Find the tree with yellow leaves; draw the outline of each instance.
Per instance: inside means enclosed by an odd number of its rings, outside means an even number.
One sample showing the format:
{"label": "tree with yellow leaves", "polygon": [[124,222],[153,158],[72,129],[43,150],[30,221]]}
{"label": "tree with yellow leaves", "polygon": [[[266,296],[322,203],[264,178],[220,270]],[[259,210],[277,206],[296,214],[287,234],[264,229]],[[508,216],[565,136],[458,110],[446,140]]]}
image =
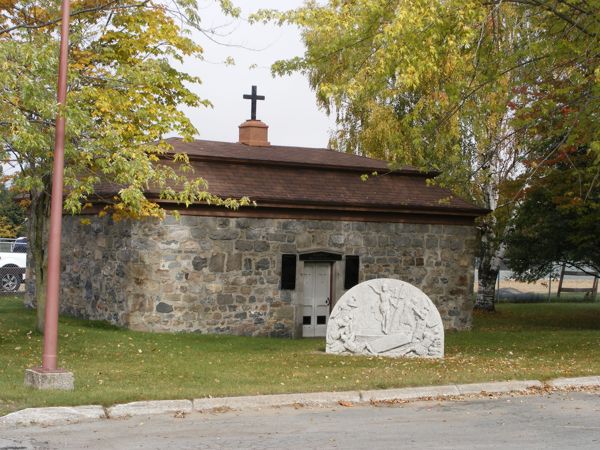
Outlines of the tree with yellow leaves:
{"label": "tree with yellow leaves", "polygon": [[[121,186],[118,196],[111,198],[105,212],[119,218],[163,217],[164,211],[154,202],[144,196],[147,185],[162,187],[164,197],[184,205],[204,201],[234,207],[241,205],[239,201],[216,198],[209,193],[203,178],[183,177],[182,173],[191,170],[186,155],[176,155],[177,165],[167,164],[162,157],[171,147],[162,139],[165,134],[174,132],[190,140],[197,130],[178,108],[181,104],[192,107],[208,106],[209,102],[198,97],[187,87],[201,80],[177,69],[172,62],[181,62],[185,56],[201,57],[202,48],[190,39],[182,27],[200,27],[196,0],[155,1],[151,0],[74,0],[72,4],[67,106],[64,112],[67,118],[67,135],[65,153],[65,188],[64,211],[78,213],[93,193],[95,183],[108,180]],[[43,325],[46,247],[55,120],[57,109],[55,89],[58,63],[59,0],[3,0],[0,6],[0,89],[0,161],[18,168],[11,184],[29,200],[29,220],[30,266],[35,278],[35,299],[38,311],[38,328]],[[236,13],[228,0],[220,0],[222,7],[231,14]],[[183,186],[180,191],[172,190],[173,185]]]}
{"label": "tree with yellow leaves", "polygon": [[520,182],[519,192],[539,173],[527,160],[546,158],[575,146],[588,148],[595,156],[595,163],[600,171],[600,101],[600,0],[330,0],[325,2],[310,0],[298,9],[286,12],[262,11],[254,19],[296,24],[300,29],[306,48],[304,55],[275,63],[272,70],[278,75],[298,71],[306,74],[316,92],[320,106],[337,117],[337,129],[332,136],[331,145],[342,151],[384,158],[397,165],[411,164],[424,169],[438,169],[444,173],[436,180],[494,212],[480,222],[482,234],[479,268],[479,287],[476,306],[486,310],[494,310],[495,284],[504,250],[506,225],[519,203],[514,195],[514,182]]}

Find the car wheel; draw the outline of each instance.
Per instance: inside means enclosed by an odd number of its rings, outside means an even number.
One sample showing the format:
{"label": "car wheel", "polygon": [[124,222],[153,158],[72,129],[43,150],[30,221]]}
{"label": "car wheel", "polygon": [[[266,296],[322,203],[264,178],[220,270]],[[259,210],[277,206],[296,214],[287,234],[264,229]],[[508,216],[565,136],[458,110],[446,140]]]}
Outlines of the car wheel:
{"label": "car wheel", "polygon": [[[18,290],[22,281],[21,276],[17,274],[5,273],[0,276],[0,290],[8,292],[13,292]],[[0,269],[0,273],[3,271]],[[14,266],[9,266],[12,267]]]}

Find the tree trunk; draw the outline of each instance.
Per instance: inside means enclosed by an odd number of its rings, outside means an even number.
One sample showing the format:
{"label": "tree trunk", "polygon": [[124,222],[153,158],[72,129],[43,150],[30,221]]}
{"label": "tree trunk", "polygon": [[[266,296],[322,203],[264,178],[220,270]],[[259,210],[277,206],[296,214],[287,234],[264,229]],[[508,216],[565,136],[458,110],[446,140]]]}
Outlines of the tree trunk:
{"label": "tree trunk", "polygon": [[45,312],[45,293],[47,266],[47,248],[49,216],[50,196],[46,190],[39,192],[31,192],[31,202],[29,213],[28,248],[29,248],[28,281],[27,297],[26,302],[30,307],[36,307],[36,322],[37,328],[40,332],[44,332]]}
{"label": "tree trunk", "polygon": [[480,310],[491,312],[495,311],[496,283],[500,268],[500,264],[504,251],[504,246],[498,242],[496,231],[498,225],[493,213],[485,219],[487,220],[482,227],[482,231],[480,249],[480,259],[478,269],[478,290],[474,308]]}
{"label": "tree trunk", "polygon": [[491,312],[495,311],[495,294],[497,277],[499,272],[498,268],[493,266],[493,260],[495,257],[493,249],[483,245],[483,238],[480,255],[480,260],[478,268],[478,291],[474,308],[480,310]]}
{"label": "tree trunk", "polygon": [[[481,236],[478,272],[478,290],[474,308],[480,310],[492,312],[495,310],[496,283],[500,267],[500,262],[503,256],[504,251],[504,247],[499,236],[503,236],[503,231],[499,226],[495,211],[498,205],[499,194],[498,183],[496,178],[498,170],[495,168],[492,173],[488,173],[482,184],[482,188],[485,206],[493,212],[482,220],[481,227]],[[485,156],[484,161],[491,161],[493,168],[497,166],[496,152]]]}

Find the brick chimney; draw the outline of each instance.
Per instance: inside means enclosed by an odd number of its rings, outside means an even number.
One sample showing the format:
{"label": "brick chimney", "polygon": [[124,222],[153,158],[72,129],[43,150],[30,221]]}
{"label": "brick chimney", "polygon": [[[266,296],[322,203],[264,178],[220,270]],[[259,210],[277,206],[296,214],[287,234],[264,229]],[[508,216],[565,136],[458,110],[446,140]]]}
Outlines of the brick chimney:
{"label": "brick chimney", "polygon": [[258,100],[265,100],[265,96],[257,94],[257,88],[254,84],[252,87],[252,93],[243,95],[244,100],[245,99],[251,100],[251,119],[246,121],[239,126],[239,143],[251,146],[265,147],[271,145],[268,141],[268,126],[261,121],[256,119],[256,108]]}
{"label": "brick chimney", "polygon": [[250,146],[256,146],[263,147],[270,146],[268,139],[268,126],[263,122],[259,120],[247,120],[239,126],[239,143],[241,143]]}

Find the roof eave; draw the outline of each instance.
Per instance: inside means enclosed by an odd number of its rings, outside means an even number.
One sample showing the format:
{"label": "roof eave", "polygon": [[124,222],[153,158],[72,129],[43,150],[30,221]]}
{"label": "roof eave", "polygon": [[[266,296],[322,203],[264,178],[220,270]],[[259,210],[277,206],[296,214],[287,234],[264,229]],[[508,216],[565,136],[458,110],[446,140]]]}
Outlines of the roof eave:
{"label": "roof eave", "polygon": [[[355,212],[359,213],[363,212],[411,214],[411,213],[420,214],[444,215],[470,217],[477,218],[485,215],[491,212],[491,210],[475,207],[464,208],[460,207],[436,206],[414,205],[362,204],[352,204],[337,202],[292,201],[263,200],[259,198],[254,198],[257,208],[303,209],[311,209],[346,212]],[[175,201],[162,199],[157,195],[148,193],[147,196],[157,203],[167,205],[178,205],[185,210],[186,206]],[[203,202],[190,205],[190,207],[198,206],[201,207],[218,207]],[[253,208],[252,206],[240,207],[243,208]]]}

